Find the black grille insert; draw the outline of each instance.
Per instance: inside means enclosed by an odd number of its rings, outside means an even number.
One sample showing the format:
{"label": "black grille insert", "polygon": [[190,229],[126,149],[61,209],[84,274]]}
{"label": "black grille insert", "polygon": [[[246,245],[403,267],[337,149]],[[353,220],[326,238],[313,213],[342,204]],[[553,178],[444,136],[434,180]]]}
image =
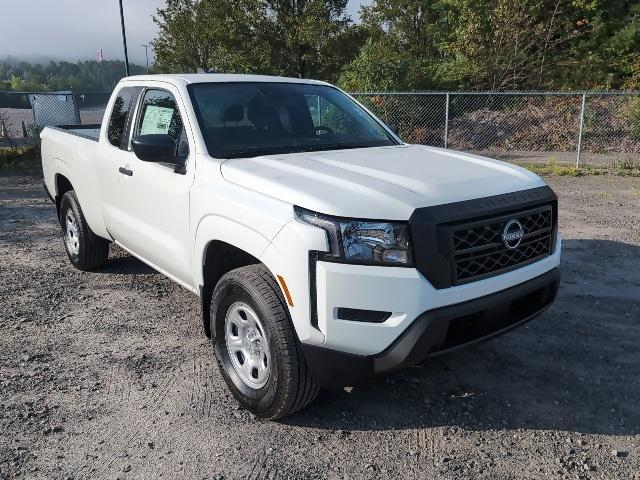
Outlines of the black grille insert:
{"label": "black grille insert", "polygon": [[[517,266],[538,260],[550,254],[553,246],[553,237],[554,225],[552,204],[541,207],[476,221],[448,225],[452,262],[452,275],[454,284],[460,284],[497,274]],[[516,219],[522,226],[524,235],[519,245],[513,249],[508,248],[501,238],[507,222]]]}
{"label": "black grille insert", "polygon": [[517,298],[508,303],[452,319],[449,323],[444,343],[431,350],[431,354],[442,352],[491,335],[513,326],[543,310],[553,301],[558,286],[556,281]]}
{"label": "black grille insert", "polygon": [[[557,197],[549,187],[545,186],[531,189],[458,202],[419,208],[414,211],[409,221],[413,243],[413,256],[416,269],[437,289],[442,289],[499,274],[525,265],[547,255],[555,249],[555,233],[557,225]],[[514,218],[519,219],[526,234],[539,231],[539,236],[527,236],[518,247],[519,253],[503,252],[507,249],[501,241],[505,223]]]}

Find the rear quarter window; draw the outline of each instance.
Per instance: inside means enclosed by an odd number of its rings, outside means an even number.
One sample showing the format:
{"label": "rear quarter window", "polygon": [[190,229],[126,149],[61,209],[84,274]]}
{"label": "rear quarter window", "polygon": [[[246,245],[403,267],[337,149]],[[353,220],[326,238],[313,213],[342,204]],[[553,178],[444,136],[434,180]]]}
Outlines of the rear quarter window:
{"label": "rear quarter window", "polygon": [[125,135],[125,131],[130,110],[133,104],[134,99],[140,91],[140,87],[124,87],[119,92],[114,102],[111,113],[108,125],[107,137],[110,143],[118,148],[122,148]]}

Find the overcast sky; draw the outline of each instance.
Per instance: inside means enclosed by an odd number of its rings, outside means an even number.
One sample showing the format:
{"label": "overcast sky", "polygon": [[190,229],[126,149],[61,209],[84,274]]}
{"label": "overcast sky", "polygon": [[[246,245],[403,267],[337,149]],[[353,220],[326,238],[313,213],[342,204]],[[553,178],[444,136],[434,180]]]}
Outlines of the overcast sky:
{"label": "overcast sky", "polygon": [[[118,0],[0,0],[0,59],[7,56],[22,57],[32,60],[41,60],[49,56],[61,60],[95,59],[98,51],[102,47],[104,60],[124,58],[121,35]],[[123,0],[130,62],[145,65],[145,49],[141,45],[150,42],[155,36],[157,29],[151,17],[158,7],[164,6],[164,0]],[[368,4],[371,0],[349,0],[348,11],[352,18],[358,19],[357,13],[361,4]]]}

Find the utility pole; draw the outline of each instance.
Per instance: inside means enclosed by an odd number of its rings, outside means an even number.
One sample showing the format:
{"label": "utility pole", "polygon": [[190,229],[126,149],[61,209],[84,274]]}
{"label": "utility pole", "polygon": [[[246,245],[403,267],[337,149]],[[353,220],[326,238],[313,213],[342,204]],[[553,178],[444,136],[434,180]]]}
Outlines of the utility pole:
{"label": "utility pole", "polygon": [[127,47],[124,16],[122,0],[119,0],[121,23],[122,34],[124,50],[125,60],[125,68],[126,76],[129,77],[129,65]]}
{"label": "utility pole", "polygon": [[148,74],[149,68],[149,64],[148,49],[149,45],[145,44],[140,45],[143,46],[145,48],[146,66],[146,71]]}

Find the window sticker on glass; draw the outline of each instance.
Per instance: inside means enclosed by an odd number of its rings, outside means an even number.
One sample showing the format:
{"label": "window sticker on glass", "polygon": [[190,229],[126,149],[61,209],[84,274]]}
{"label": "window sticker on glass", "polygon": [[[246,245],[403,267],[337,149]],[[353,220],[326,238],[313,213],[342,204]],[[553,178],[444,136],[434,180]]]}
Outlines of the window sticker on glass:
{"label": "window sticker on glass", "polygon": [[146,107],[146,108],[140,132],[141,135],[150,134],[168,134],[174,110],[175,109],[150,105]]}

